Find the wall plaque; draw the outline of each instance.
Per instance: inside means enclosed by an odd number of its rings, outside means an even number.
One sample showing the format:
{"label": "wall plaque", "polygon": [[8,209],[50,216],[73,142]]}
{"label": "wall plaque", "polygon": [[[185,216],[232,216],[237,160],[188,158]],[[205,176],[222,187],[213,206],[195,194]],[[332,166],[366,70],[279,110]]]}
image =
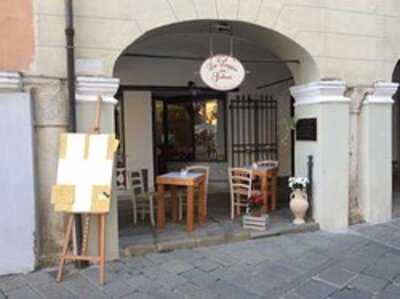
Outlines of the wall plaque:
{"label": "wall plaque", "polygon": [[305,119],[299,119],[296,123],[296,140],[303,141],[316,141],[317,139],[317,119],[315,118],[307,118]]}

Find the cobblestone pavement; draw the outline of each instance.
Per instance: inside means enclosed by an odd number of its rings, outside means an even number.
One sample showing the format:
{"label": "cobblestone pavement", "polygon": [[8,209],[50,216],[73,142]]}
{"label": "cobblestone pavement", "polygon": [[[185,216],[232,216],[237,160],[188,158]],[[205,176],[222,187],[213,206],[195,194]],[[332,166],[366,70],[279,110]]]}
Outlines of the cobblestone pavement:
{"label": "cobblestone pavement", "polygon": [[0,297],[19,298],[86,298],[223,298],[271,298],[294,299],[305,298],[309,299],[328,298],[337,299],[400,298],[400,218],[381,225],[358,225],[343,233],[318,232],[283,236],[247,241],[191,250],[181,250],[165,253],[154,253],[139,257],[133,257],[107,264],[107,284],[102,287],[96,287],[97,270],[94,266],[81,271],[70,268],[63,283],[55,283],[55,270],[39,271],[31,274],[0,277]]}

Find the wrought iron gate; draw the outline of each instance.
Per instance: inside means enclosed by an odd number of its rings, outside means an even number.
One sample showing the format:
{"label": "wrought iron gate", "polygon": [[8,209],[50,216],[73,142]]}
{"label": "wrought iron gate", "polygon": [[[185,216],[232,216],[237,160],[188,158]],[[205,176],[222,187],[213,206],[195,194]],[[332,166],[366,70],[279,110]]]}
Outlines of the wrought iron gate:
{"label": "wrought iron gate", "polygon": [[229,110],[230,110],[231,154],[231,162],[232,166],[241,166],[250,164],[255,161],[262,160],[278,160],[277,125],[277,102],[272,96],[268,95],[252,96],[247,96],[238,96],[230,101]]}

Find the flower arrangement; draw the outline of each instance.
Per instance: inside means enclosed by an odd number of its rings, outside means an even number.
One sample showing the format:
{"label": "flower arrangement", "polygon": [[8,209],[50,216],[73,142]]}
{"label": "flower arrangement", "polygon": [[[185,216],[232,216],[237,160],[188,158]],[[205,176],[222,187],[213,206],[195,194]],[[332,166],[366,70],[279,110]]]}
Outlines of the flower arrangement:
{"label": "flower arrangement", "polygon": [[255,193],[249,198],[247,203],[248,211],[251,214],[259,214],[261,213],[261,209],[264,203],[264,199],[262,194],[258,192],[256,193]]}
{"label": "flower arrangement", "polygon": [[291,188],[292,190],[301,189],[299,190],[304,190],[306,189],[309,182],[308,178],[304,177],[292,177],[288,179],[289,185],[288,183],[290,189]]}

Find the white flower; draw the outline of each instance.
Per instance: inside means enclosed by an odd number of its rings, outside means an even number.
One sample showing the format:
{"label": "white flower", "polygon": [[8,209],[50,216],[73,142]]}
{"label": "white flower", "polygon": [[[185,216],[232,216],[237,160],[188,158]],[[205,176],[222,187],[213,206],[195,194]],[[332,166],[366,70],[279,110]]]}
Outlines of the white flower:
{"label": "white flower", "polygon": [[300,187],[304,189],[308,186],[307,185],[309,182],[308,178],[304,177],[292,177],[288,179],[288,184],[291,189],[294,189],[296,185],[296,187]]}

